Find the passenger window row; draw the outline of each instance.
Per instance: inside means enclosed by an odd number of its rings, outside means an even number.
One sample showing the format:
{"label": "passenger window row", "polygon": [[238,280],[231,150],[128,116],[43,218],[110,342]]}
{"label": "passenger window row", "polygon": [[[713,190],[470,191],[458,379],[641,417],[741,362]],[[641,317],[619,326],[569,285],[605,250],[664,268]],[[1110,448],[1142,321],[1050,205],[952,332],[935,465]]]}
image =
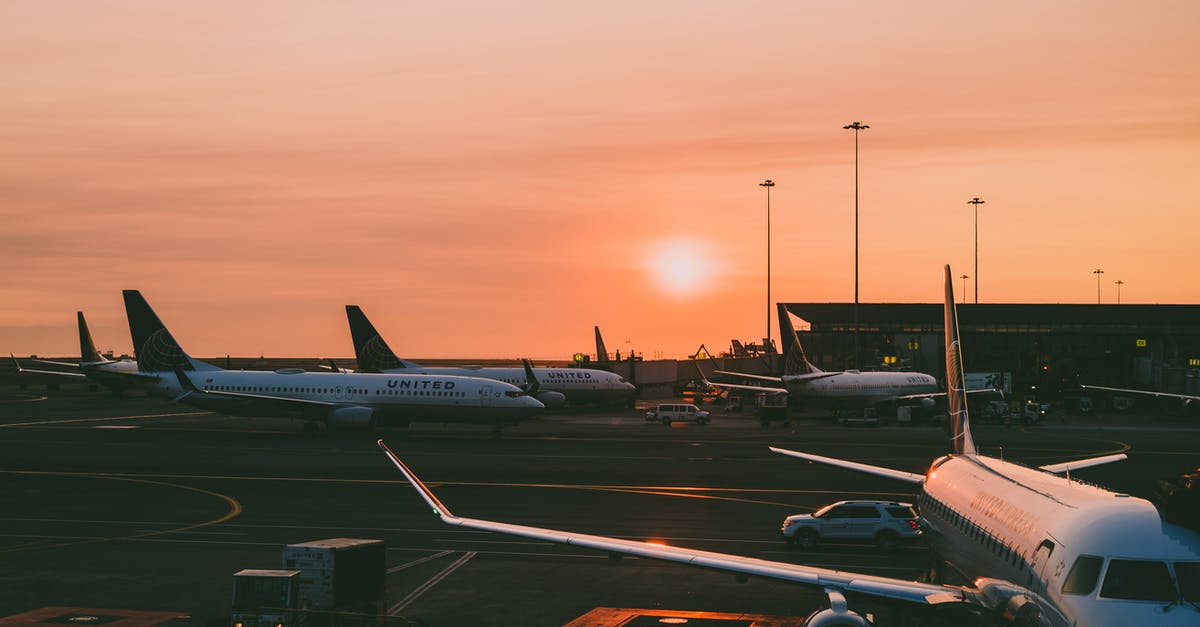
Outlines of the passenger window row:
{"label": "passenger window row", "polygon": [[949,506],[930,496],[926,492],[922,492],[918,501],[922,515],[928,517],[930,512],[934,513],[947,524],[956,528],[969,537],[979,542],[995,555],[1015,566],[1019,572],[1024,572],[1029,565],[1025,552],[1013,546],[1005,538],[1000,538],[959,513]]}

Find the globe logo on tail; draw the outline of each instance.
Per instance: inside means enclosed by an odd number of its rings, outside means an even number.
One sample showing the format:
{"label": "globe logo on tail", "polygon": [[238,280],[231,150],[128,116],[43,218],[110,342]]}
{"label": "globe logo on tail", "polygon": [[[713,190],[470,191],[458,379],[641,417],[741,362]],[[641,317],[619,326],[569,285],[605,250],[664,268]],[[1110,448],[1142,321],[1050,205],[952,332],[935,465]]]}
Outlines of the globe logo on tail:
{"label": "globe logo on tail", "polygon": [[136,355],[143,370],[153,372],[161,372],[172,371],[177,366],[184,370],[190,370],[194,369],[182,349],[165,328],[156,331],[148,337]]}

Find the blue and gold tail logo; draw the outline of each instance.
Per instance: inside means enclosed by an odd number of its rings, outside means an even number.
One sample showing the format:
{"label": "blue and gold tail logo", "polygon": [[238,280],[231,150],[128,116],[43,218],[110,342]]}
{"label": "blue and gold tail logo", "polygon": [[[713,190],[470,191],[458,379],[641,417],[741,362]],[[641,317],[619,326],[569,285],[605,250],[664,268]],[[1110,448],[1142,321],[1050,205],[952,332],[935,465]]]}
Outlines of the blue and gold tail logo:
{"label": "blue and gold tail logo", "polygon": [[165,372],[172,371],[177,367],[186,370],[194,370],[190,361],[179,345],[165,328],[161,328],[149,336],[137,353],[140,368],[145,371],[156,372]]}
{"label": "blue and gold tail logo", "polygon": [[379,371],[402,368],[402,364],[398,358],[379,335],[375,335],[365,342],[358,350],[359,369],[365,371]]}

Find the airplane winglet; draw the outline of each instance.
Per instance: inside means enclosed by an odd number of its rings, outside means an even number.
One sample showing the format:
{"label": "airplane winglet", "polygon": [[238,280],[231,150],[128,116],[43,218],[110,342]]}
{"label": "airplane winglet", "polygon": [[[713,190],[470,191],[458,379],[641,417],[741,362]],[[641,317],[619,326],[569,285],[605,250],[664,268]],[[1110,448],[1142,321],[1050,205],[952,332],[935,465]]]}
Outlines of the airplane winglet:
{"label": "airplane winglet", "polygon": [[10,352],[10,356],[18,373],[22,373],[23,369],[14,354]]}
{"label": "airplane winglet", "polygon": [[405,477],[432,509],[434,514],[447,523],[453,523],[457,519],[436,496],[399,458],[386,444],[383,440],[379,439],[376,443],[390,460]]}
{"label": "airplane winglet", "polygon": [[186,374],[181,366],[175,362],[173,368],[182,390],[180,394],[174,399],[177,401],[193,393],[198,393],[199,391],[191,380]]}
{"label": "airplane winglet", "polygon": [[523,362],[526,378],[526,382],[525,393],[530,396],[535,396],[539,390],[540,384],[533,370],[532,365],[529,359],[525,358],[524,357]]}

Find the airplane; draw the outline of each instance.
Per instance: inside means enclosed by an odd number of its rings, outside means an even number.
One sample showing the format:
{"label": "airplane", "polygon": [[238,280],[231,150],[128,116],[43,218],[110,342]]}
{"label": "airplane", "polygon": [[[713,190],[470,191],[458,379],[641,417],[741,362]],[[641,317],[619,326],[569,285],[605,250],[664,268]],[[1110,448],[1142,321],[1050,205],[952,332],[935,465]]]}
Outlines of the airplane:
{"label": "airplane", "polygon": [[548,407],[560,407],[568,403],[583,404],[587,403],[621,405],[629,403],[636,392],[636,387],[615,373],[593,369],[551,367],[531,369],[527,361],[524,368],[467,366],[457,367],[426,367],[416,363],[398,358],[369,320],[358,305],[347,305],[346,310],[358,364],[359,371],[369,372],[470,376],[501,381],[519,386],[537,386],[536,391],[529,392]]}
{"label": "airplane", "polygon": [[[840,409],[859,410],[885,403],[915,401],[925,407],[932,407],[944,393],[940,392],[936,378],[928,374],[913,372],[863,372],[856,370],[823,372],[808,360],[785,307],[780,303],[778,316],[781,327],[781,342],[785,359],[784,374],[780,376],[768,376],[717,370],[718,374],[740,377],[772,383],[777,385],[747,385],[713,382],[705,379],[705,383],[716,387],[749,391],[774,395],[787,394],[803,402]],[[970,393],[1001,393],[997,390],[971,390]]]}
{"label": "airplane", "polygon": [[972,585],[910,581],[622,539],[455,516],[405,463],[380,439],[377,443],[442,522],[450,525],[606,551],[616,557],[627,555],[684,563],[749,576],[767,577],[823,590],[830,606],[810,614],[804,626],[869,626],[868,618],[850,608],[850,599],[869,597],[893,602],[911,610],[922,625],[957,625],[976,624],[1030,627],[1178,626],[1200,624],[1200,534],[1164,521],[1150,502],[1070,479],[1068,472],[1124,459],[1126,454],[1107,455],[1033,468],[979,454],[970,429],[951,270],[945,266],[945,337],[951,452],[933,461],[925,475],[776,448],[772,452],[901,481],[916,487],[928,542],[935,555]]}
{"label": "airplane", "polygon": [[152,392],[173,397],[177,402],[232,415],[265,416],[305,419],[305,431],[314,432],[323,421],[329,431],[370,431],[377,425],[407,426],[411,422],[456,422],[493,424],[498,435],[501,425],[511,424],[540,412],[545,406],[514,385],[485,378],[441,375],[311,372],[295,369],[268,371],[225,370],[187,356],[138,290],[125,290],[123,294],[140,371],[156,377],[150,387]]}
{"label": "airplane", "polygon": [[102,356],[96,348],[82,311],[77,311],[77,320],[81,358],[78,363],[39,359],[33,359],[33,362],[76,368],[79,372],[70,372],[24,368],[16,358],[9,353],[19,373],[28,373],[77,378],[83,378],[108,387],[114,396],[119,396],[126,390],[137,386],[138,380],[146,378],[138,371],[137,362],[127,358],[115,360]]}

